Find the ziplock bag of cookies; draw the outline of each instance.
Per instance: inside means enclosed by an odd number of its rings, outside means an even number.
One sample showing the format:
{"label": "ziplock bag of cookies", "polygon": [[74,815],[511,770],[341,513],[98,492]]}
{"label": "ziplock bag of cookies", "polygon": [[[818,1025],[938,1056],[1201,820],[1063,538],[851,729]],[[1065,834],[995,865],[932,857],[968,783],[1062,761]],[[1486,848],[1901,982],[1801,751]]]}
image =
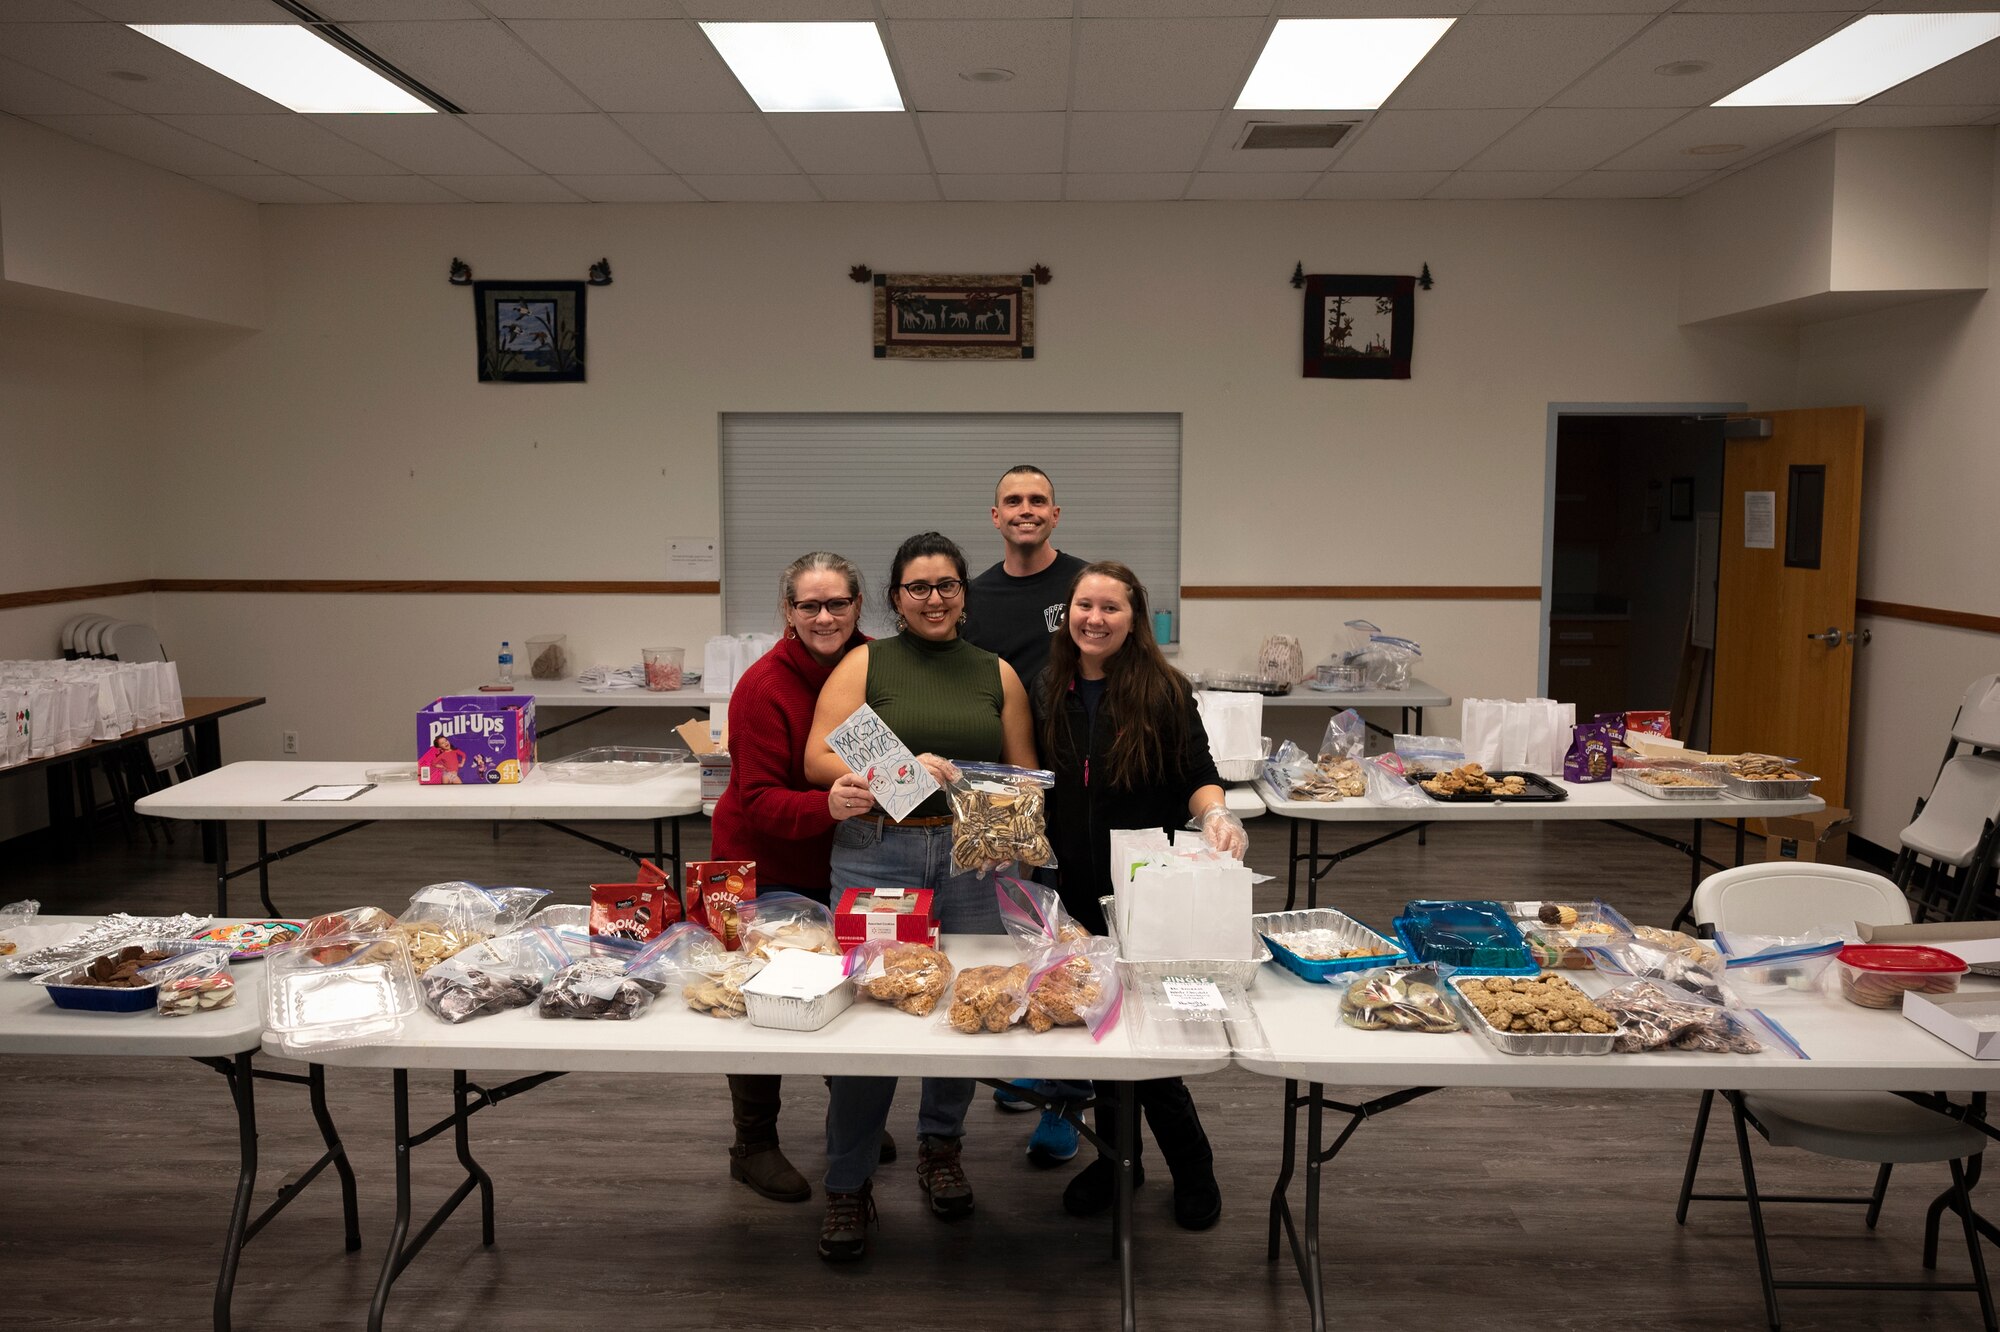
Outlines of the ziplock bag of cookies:
{"label": "ziplock bag of cookies", "polygon": [[566,949],[554,931],[537,926],[476,942],[429,969],[418,983],[426,1006],[436,1016],[449,1024],[528,1005],[538,999],[551,978],[571,962]]}
{"label": "ziplock bag of cookies", "polygon": [[325,914],[309,919],[295,941],[278,947],[311,947],[317,960],[323,963],[340,960],[331,953],[342,947],[352,950],[353,944],[335,944],[330,941],[338,937],[354,940],[381,936],[395,927],[399,920],[394,914],[376,906],[362,906]]}
{"label": "ziplock bag of cookies", "polygon": [[721,939],[704,927],[680,921],[647,946],[632,968],[633,976],[671,988],[676,986],[688,1007],[716,1018],[746,1018],[748,1008],[740,987],[764,967],[764,958],[728,950]]}
{"label": "ziplock bag of cookies", "polygon": [[1092,938],[1085,941],[1054,945],[1041,956],[1029,981],[1027,1023],[1035,1032],[1044,1032],[1058,1026],[1083,1026],[1097,1042],[1116,1026],[1122,1008],[1123,992],[1118,970],[1115,944],[1108,938]]}
{"label": "ziplock bag of cookies", "polygon": [[955,765],[960,775],[945,788],[954,818],[952,846],[953,869],[983,874],[1015,863],[1048,868],[1057,863],[1045,827],[1046,792],[1054,785],[1053,772],[990,763],[968,762]]}
{"label": "ziplock bag of cookies", "polygon": [[[1641,926],[1633,937],[1579,935],[1577,946],[1605,976],[1668,981],[1687,988],[1709,1002],[1728,1007],[1741,1007],[1740,999],[1725,979],[1726,969],[1721,954],[1705,944],[1682,935],[1697,947],[1678,947],[1640,937],[1651,928]],[[1659,936],[1672,932],[1652,931]]]}
{"label": "ziplock bag of cookies", "polygon": [[1081,942],[1095,937],[1068,913],[1055,890],[1012,876],[996,875],[994,881],[996,898],[1003,927],[1019,948],[1031,954],[1054,943]]}
{"label": "ziplock bag of cookies", "polygon": [[[1597,1005],[1621,1020],[1615,1050],[1622,1053],[1671,1048],[1710,1053],[1758,1054],[1766,1047],[1753,1033],[1751,1022],[1680,984],[1657,980],[1637,980],[1610,991],[1596,999]],[[1781,1052],[1796,1053],[1796,1048],[1779,1041]]]}
{"label": "ziplock bag of cookies", "polygon": [[537,1012],[543,1018],[594,1020],[633,1020],[651,1006],[656,991],[627,974],[641,947],[635,942],[608,936],[573,935],[565,931],[558,934],[570,963],[551,977],[538,997]]}
{"label": "ziplock bag of cookies", "polygon": [[173,957],[138,972],[141,983],[160,985],[156,1009],[160,1016],[184,1016],[202,1011],[234,1006],[235,985],[229,969],[230,950],[226,948],[204,948]]}
{"label": "ziplock bag of cookies", "polygon": [[430,885],[415,891],[394,928],[405,938],[414,969],[419,976],[469,944],[502,933],[500,903],[484,889],[471,883],[455,881]]}
{"label": "ziplock bag of cookies", "polygon": [[795,893],[778,891],[765,893],[739,903],[736,909],[744,954],[766,961],[775,950],[790,948],[837,956],[841,953],[835,939],[832,911],[825,905]]}
{"label": "ziplock bag of cookies", "polygon": [[1023,962],[1011,966],[993,965],[961,969],[953,979],[950,1002],[941,1019],[944,1025],[965,1034],[1001,1033],[1022,1019],[1028,1007],[1028,986],[1033,973],[1029,963]]}
{"label": "ziplock bag of cookies", "polygon": [[844,966],[859,995],[891,1004],[915,1016],[930,1016],[950,984],[955,968],[943,952],[927,945],[891,939],[868,940],[846,952]]}

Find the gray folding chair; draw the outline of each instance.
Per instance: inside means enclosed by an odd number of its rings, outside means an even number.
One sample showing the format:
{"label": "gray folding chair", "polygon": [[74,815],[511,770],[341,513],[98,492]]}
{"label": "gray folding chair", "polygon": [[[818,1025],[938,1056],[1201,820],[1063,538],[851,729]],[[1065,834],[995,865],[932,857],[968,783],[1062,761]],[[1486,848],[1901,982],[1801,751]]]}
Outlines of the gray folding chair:
{"label": "gray folding chair", "polygon": [[1955,919],[1968,919],[1982,908],[1982,889],[1991,879],[2000,852],[2000,701],[2000,675],[1989,675],[1973,682],[1963,696],[1950,731],[1946,752],[1930,793],[1916,801],[1911,824],[1901,833],[1901,848],[1891,873],[1898,886],[1913,900],[1917,918],[1923,920],[1934,910],[1942,910]]}

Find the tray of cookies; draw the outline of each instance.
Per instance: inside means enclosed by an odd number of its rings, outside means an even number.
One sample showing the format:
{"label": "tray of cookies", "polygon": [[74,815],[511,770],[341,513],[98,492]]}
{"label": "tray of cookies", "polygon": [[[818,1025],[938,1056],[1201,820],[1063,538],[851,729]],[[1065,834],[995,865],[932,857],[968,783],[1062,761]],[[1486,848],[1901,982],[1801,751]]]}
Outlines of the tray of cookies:
{"label": "tray of cookies", "polygon": [[1481,764],[1468,762],[1443,772],[1433,772],[1426,775],[1410,774],[1415,785],[1433,800],[1445,803],[1524,803],[1561,801],[1568,798],[1567,791],[1541,774],[1524,771],[1487,771]]}
{"label": "tray of cookies", "polygon": [[1722,765],[1704,765],[1625,767],[1614,768],[1612,782],[1642,795],[1661,800],[1695,800],[1717,798],[1725,794]]}
{"label": "tray of cookies", "polygon": [[1790,760],[1771,755],[1744,753],[1726,760],[1722,774],[1723,783],[1730,793],[1752,799],[1781,800],[1797,799],[1810,795],[1819,778],[1796,769]]}
{"label": "tray of cookies", "polygon": [[1451,977],[1446,986],[1466,1026],[1479,1032],[1502,1053],[1513,1055],[1587,1056],[1611,1053],[1620,1025],[1613,1015],[1598,1007],[1571,980],[1547,971],[1532,977]]}
{"label": "tray of cookies", "polygon": [[1253,914],[1252,924],[1280,965],[1309,982],[1329,984],[1334,976],[1409,960],[1404,947],[1333,908]]}
{"label": "tray of cookies", "polygon": [[1631,936],[1635,929],[1624,915],[1599,898],[1586,902],[1521,901],[1511,904],[1532,955],[1545,967],[1579,970],[1592,969],[1595,965],[1582,946],[1588,941]]}

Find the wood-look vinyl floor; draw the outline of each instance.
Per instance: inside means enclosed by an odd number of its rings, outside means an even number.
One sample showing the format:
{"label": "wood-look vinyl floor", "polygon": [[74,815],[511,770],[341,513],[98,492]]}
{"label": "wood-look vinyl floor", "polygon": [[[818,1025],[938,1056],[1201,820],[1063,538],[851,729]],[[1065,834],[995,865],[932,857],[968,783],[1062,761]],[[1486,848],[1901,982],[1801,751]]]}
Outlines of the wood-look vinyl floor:
{"label": "wood-look vinyl floor", "polygon": [[[1023,1157],[1031,1116],[1001,1114],[982,1093],[969,1118],[965,1152],[978,1215],[950,1227],[928,1216],[914,1182],[913,1088],[892,1121],[905,1155],[877,1177],[882,1226],[866,1263],[833,1269],[814,1257],[820,1204],[770,1204],[727,1180],[728,1104],[721,1080],[572,1075],[476,1116],[474,1149],[498,1186],[498,1245],[481,1247],[470,1203],[397,1283],[388,1326],[442,1332],[539,1332],[542,1328],[947,1329],[1116,1326],[1116,1277],[1107,1220],[1075,1221],[1058,1206],[1068,1169],[1036,1170]],[[1672,1212],[1695,1106],[1694,1095],[1447,1091],[1366,1123],[1327,1173],[1325,1269],[1333,1327],[1359,1329],[1441,1326],[1711,1332],[1763,1325],[1746,1213],[1739,1204],[1698,1204],[1684,1229]],[[204,1329],[236,1165],[235,1123],[220,1076],[189,1062],[0,1059],[0,1329]],[[1265,1206],[1278,1162],[1280,1084],[1233,1070],[1194,1083],[1226,1198],[1222,1224],[1199,1236],[1173,1226],[1164,1170],[1137,1195],[1141,1323],[1153,1329],[1304,1327],[1306,1310],[1290,1262],[1265,1263]],[[1433,829],[1428,848],[1404,838],[1340,866],[1324,896],[1379,927],[1411,896],[1605,894],[1637,919],[1665,923],[1687,891],[1685,859],[1595,824]],[[235,1301],[238,1329],[361,1328],[393,1207],[387,1075],[332,1069],[331,1102],[360,1176],[364,1249],[342,1252],[336,1189],[319,1182],[246,1251]],[[546,829],[379,824],[274,868],[277,904],[295,916],[368,902],[397,908],[415,886],[452,877],[543,886],[574,902],[620,862]],[[128,845],[110,828],[79,857],[0,867],[0,901],[35,895],[48,911],[205,909],[213,882],[186,827],[173,849]],[[1798,1278],[1920,1280],[1922,1214],[1944,1171],[1912,1166],[1899,1173],[1877,1231],[1863,1229],[1858,1208],[1771,1207],[1768,1211],[1780,1271]],[[1787,1328],[1977,1327],[1971,1295],[1790,1292],[1783,1298]],[[302,1093],[260,1086],[261,1203],[318,1146]],[[1774,1191],[1866,1187],[1870,1171],[1759,1145],[1760,1183]],[[795,1162],[817,1179],[825,1095],[817,1079],[791,1079],[783,1127]],[[1281,877],[1260,890],[1260,908],[1282,905],[1283,826],[1253,824],[1252,865]],[[448,1145],[416,1153],[420,1214],[457,1181]],[[1738,1185],[1726,1122],[1711,1135],[1705,1187]],[[420,1115],[449,1105],[442,1075],[416,1076]],[[1964,1279],[1963,1245],[1947,1230],[1939,1277]],[[705,849],[705,823],[688,820],[689,856]]]}

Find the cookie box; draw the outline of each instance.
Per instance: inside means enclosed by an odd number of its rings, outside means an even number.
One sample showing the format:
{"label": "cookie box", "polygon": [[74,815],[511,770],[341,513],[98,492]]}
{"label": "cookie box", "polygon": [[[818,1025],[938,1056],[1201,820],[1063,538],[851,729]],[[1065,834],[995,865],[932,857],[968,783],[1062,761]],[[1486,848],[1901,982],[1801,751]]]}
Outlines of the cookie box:
{"label": "cookie box", "polygon": [[917,943],[931,942],[937,932],[932,916],[932,890],[875,887],[846,889],[836,905],[834,920],[836,942],[844,950],[871,939],[887,939]]}
{"label": "cookie box", "polygon": [[820,1029],[853,1003],[855,989],[845,974],[844,959],[793,949],[780,949],[767,965],[741,987],[748,1015],[752,1025],[794,1031],[812,1031]]}
{"label": "cookie box", "polygon": [[1578,1056],[1596,1056],[1611,1054],[1617,1033],[1503,1032],[1494,1027],[1460,989],[1457,977],[1446,982],[1446,992],[1465,1027],[1480,1034],[1502,1053],[1511,1055]]}
{"label": "cookie box", "polygon": [[[1513,908],[1531,955],[1545,967],[1575,970],[1591,969],[1594,964],[1581,946],[1587,942],[1629,937],[1633,934],[1633,927],[1627,918],[1600,898],[1587,902],[1546,903],[1538,901],[1515,901]],[[1567,926],[1546,924],[1539,919],[1539,911],[1546,905],[1567,907],[1576,913],[1575,923]]]}
{"label": "cookie box", "polygon": [[[1336,909],[1323,908],[1258,914],[1252,917],[1253,927],[1268,946],[1274,959],[1283,967],[1311,983],[1330,983],[1335,976],[1409,961],[1408,952],[1401,946]],[[1326,960],[1302,957],[1276,936],[1293,935],[1307,931],[1324,931],[1333,936],[1333,942],[1349,947],[1371,947],[1381,950],[1375,955]]]}

